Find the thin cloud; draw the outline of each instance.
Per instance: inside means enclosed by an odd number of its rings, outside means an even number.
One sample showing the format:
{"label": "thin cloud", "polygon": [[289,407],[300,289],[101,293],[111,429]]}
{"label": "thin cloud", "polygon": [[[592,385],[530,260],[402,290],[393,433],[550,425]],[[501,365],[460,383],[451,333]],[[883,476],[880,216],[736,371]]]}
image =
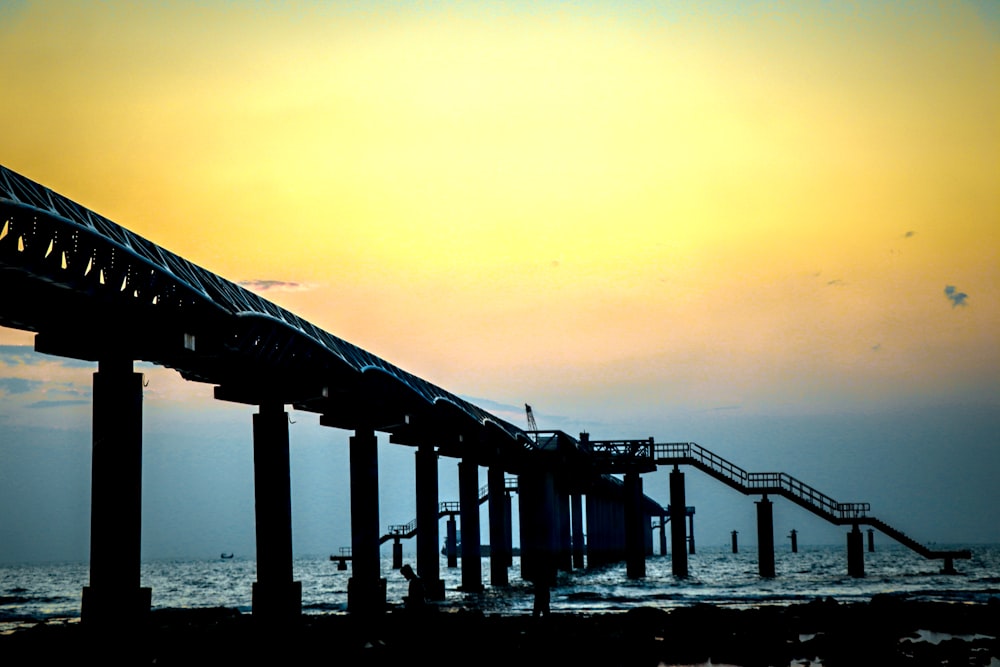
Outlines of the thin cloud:
{"label": "thin cloud", "polygon": [[84,400],[43,400],[24,405],[25,408],[40,409],[57,408],[81,405],[89,405],[91,402]]}
{"label": "thin cloud", "polygon": [[944,289],[945,296],[952,302],[952,307],[963,306],[967,305],[968,295],[963,292],[959,292],[955,286],[947,285]]}
{"label": "thin cloud", "polygon": [[5,363],[10,365],[31,363],[37,359],[32,347],[20,345],[0,345],[0,363]]}
{"label": "thin cloud", "polygon": [[0,364],[5,364],[9,366],[23,365],[58,364],[62,366],[74,368],[95,368],[97,364],[93,362],[44,354],[35,352],[33,346],[21,345],[0,345]]}
{"label": "thin cloud", "polygon": [[12,395],[29,393],[41,387],[43,383],[39,381],[22,378],[12,377],[10,378],[0,378],[0,394]]}
{"label": "thin cloud", "polygon": [[[19,396],[26,397],[30,395],[47,397],[58,396],[65,398],[41,398],[36,403],[61,403],[67,401],[89,403],[92,395],[92,388],[88,385],[67,381],[46,381],[27,378],[13,377],[0,378],[0,396]],[[27,407],[39,407],[33,404],[28,404]]]}
{"label": "thin cloud", "polygon": [[241,281],[237,284],[252,291],[264,292],[269,291],[303,291],[311,288],[307,285],[297,282],[268,279],[254,279]]}
{"label": "thin cloud", "polygon": [[485,398],[468,396],[459,396],[464,400],[485,410],[493,412],[505,412],[524,413],[524,406],[516,406],[500,402]]}

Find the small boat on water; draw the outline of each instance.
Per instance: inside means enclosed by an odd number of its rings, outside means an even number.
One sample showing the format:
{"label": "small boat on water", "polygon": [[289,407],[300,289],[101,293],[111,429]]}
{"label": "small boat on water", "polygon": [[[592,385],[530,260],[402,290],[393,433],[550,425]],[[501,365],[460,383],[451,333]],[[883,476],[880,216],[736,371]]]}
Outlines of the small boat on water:
{"label": "small boat on water", "polygon": [[231,559],[235,556],[234,555],[233,553],[221,553],[220,556],[221,559]]}

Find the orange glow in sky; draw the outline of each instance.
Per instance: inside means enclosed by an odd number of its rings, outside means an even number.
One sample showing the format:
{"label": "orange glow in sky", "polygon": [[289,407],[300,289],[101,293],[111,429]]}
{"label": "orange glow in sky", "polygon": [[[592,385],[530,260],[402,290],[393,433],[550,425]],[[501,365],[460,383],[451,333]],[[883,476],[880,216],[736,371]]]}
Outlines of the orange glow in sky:
{"label": "orange glow in sky", "polygon": [[[750,3],[698,3],[685,10],[665,3],[513,4],[500,8],[484,3],[326,3],[19,3],[0,10],[0,162],[232,281],[277,281],[263,295],[361,347],[454,392],[517,404],[545,392],[565,411],[667,405],[806,411],[909,399],[959,401],[997,394],[1000,371],[1000,18],[986,3]],[[944,293],[947,285],[968,296],[959,303]],[[27,340],[6,330],[3,340]]]}

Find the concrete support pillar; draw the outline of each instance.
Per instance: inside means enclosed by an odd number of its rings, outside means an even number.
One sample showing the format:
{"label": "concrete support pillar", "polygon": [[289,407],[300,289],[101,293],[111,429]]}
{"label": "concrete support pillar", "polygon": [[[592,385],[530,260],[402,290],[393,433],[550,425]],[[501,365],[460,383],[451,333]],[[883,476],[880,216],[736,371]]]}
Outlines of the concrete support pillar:
{"label": "concrete support pillar", "polygon": [[791,540],[791,549],[792,553],[797,553],[798,549],[797,540],[797,532],[794,528],[790,532],[789,536]]}
{"label": "concrete support pillar", "polygon": [[775,562],[773,538],[773,503],[764,495],[761,500],[756,502],[757,510],[757,527],[759,572],[760,576],[769,578],[775,576]]}
{"label": "concrete support pillar", "polygon": [[557,566],[559,570],[566,572],[572,571],[571,519],[570,514],[570,495],[557,489],[556,496],[556,501],[557,555]]}
{"label": "concrete support pillar", "polygon": [[847,543],[848,573],[850,577],[860,578],[865,576],[863,545],[863,536],[859,528],[858,524],[854,524],[852,529],[847,535]]}
{"label": "concrete support pillar", "polygon": [[393,540],[392,551],[392,570],[401,570],[403,563],[403,546],[399,538]]}
{"label": "concrete support pillar", "polygon": [[586,564],[588,568],[595,568],[603,562],[603,522],[601,514],[601,499],[597,494],[587,493],[585,503],[587,515],[586,556]]}
{"label": "concrete support pillar", "polygon": [[614,502],[605,495],[601,495],[598,502],[600,529],[600,560],[596,563],[599,565],[605,565],[614,562],[615,558],[614,531]]}
{"label": "concrete support pillar", "polygon": [[504,470],[498,465],[493,465],[488,468],[487,477],[489,492],[488,506],[489,514],[490,558],[490,581],[492,587],[504,587],[509,584],[508,571],[508,566],[510,559],[506,537],[507,533],[507,514]]}
{"label": "concrete support pillar", "polygon": [[512,495],[509,491],[505,491],[504,498],[505,520],[505,540],[507,559],[507,566],[510,567],[513,565],[513,526]]}
{"label": "concrete support pillar", "polygon": [[445,599],[444,583],[440,571],[439,496],[438,454],[432,445],[420,445],[415,454],[415,482],[417,521],[416,547],[417,573],[424,585],[425,593],[430,600],[440,601]]}
{"label": "concrete support pillar", "polygon": [[552,474],[545,471],[529,471],[521,474],[519,478],[519,508],[521,547],[521,575],[524,580],[540,583],[554,583],[556,570],[555,559],[556,541],[555,520],[555,492]]}
{"label": "concrete support pillar", "polygon": [[454,514],[449,514],[446,526],[446,537],[445,548],[448,568],[454,568],[458,566],[458,543],[456,518]]}
{"label": "concrete support pillar", "polygon": [[644,552],[647,557],[651,557],[655,555],[654,550],[654,531],[655,527],[652,523],[652,517],[647,511],[643,511],[642,516],[642,527],[644,546]]}
{"label": "concrete support pillar", "polygon": [[645,541],[642,523],[645,515],[642,510],[643,488],[641,476],[637,473],[629,472],[624,477],[625,546],[626,558],[626,571],[628,579],[637,579],[644,578],[646,574],[645,561]]}
{"label": "concrete support pillar", "polygon": [[[588,517],[588,523],[591,527],[590,553],[591,557],[589,561],[592,566],[600,566],[610,563],[612,559],[611,548],[611,505],[607,498],[602,495],[594,496],[596,509],[596,520],[591,524]],[[589,501],[592,496],[587,496]]]}
{"label": "concrete support pillar", "polygon": [[581,570],[584,566],[585,545],[582,495],[578,493],[574,493],[571,497],[572,547],[572,553],[573,567]]}
{"label": "concrete support pillar", "polygon": [[459,473],[459,483],[461,526],[462,535],[461,544],[462,580],[462,590],[466,592],[478,592],[483,590],[482,576],[481,547],[478,464],[471,460],[463,460],[458,463]]}
{"label": "concrete support pillar", "polygon": [[731,533],[731,547],[733,555],[738,553],[738,531],[733,530]]}
{"label": "concrete support pillar", "polygon": [[625,529],[626,523],[624,498],[618,497],[612,502],[613,518],[612,522],[614,546],[613,552],[614,556],[614,563],[626,560],[626,546]]}
{"label": "concrete support pillar", "polygon": [[868,547],[868,551],[872,553],[875,552],[874,535],[874,529],[870,528],[866,530],[868,539],[867,542]]}
{"label": "concrete support pillar", "polygon": [[89,586],[83,588],[81,618],[85,624],[96,625],[145,620],[151,607],[151,589],[140,587],[142,430],[142,374],[133,372],[131,359],[100,360],[97,372],[93,374],[92,477],[90,572]]}
{"label": "concrete support pillar", "polygon": [[352,574],[348,586],[348,610],[363,617],[382,613],[386,607],[385,583],[380,570],[380,544],[377,439],[373,429],[357,429],[349,441],[350,457],[352,548]]}
{"label": "concrete support pillar", "polygon": [[669,475],[670,497],[671,534],[672,570],[675,577],[688,577],[688,566],[686,542],[686,524],[685,517],[686,513],[685,482],[684,475],[676,465]]}
{"label": "concrete support pillar", "polygon": [[694,514],[687,514],[687,509],[685,506],[685,515],[687,516],[688,526],[688,538],[689,552],[692,556],[696,553],[694,524]]}
{"label": "concrete support pillar", "polygon": [[609,552],[608,550],[609,562],[614,563],[624,560],[624,517],[623,512],[624,508],[621,498],[607,498],[606,513],[606,528],[608,539]]}
{"label": "concrete support pillar", "polygon": [[298,618],[301,614],[301,583],[293,581],[291,507],[288,418],[282,403],[271,402],[260,405],[258,413],[253,416],[257,581],[253,584],[252,607],[255,620],[282,621]]}
{"label": "concrete support pillar", "polygon": [[667,514],[660,514],[660,523],[659,527],[660,531],[660,555],[666,556],[668,552],[667,545],[667,532],[666,528],[667,522]]}

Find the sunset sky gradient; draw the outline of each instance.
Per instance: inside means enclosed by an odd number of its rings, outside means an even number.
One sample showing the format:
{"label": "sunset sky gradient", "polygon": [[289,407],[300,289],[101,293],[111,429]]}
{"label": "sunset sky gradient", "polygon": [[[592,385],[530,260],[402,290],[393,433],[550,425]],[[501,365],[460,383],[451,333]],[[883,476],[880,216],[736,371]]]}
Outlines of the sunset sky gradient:
{"label": "sunset sky gradient", "polygon": [[[524,427],[522,404],[532,403],[541,427],[613,437],[695,441],[752,470],[784,470],[843,501],[864,500],[919,539],[1000,542],[1000,301],[1000,10],[991,2],[588,2],[238,3],[220,2],[6,2],[0,9],[0,162],[212,271],[248,287],[323,328]],[[86,397],[89,368],[36,357],[18,364],[11,346],[0,360],[0,430],[51,428],[55,413],[73,428],[89,429],[85,404],[25,409],[61,378]],[[245,410],[212,402],[210,388],[188,385],[170,371],[153,368],[146,413],[178,411],[197,424],[237,424],[250,435]],[[713,519],[715,484],[700,481],[708,542],[724,543],[753,504],[727,490]],[[342,527],[296,527],[297,548],[329,550],[348,542]],[[666,503],[666,474],[646,481],[647,492]],[[31,345],[30,335],[3,329],[0,343]],[[413,518],[386,500],[383,524]],[[403,449],[399,474],[412,484],[411,451]]]}

